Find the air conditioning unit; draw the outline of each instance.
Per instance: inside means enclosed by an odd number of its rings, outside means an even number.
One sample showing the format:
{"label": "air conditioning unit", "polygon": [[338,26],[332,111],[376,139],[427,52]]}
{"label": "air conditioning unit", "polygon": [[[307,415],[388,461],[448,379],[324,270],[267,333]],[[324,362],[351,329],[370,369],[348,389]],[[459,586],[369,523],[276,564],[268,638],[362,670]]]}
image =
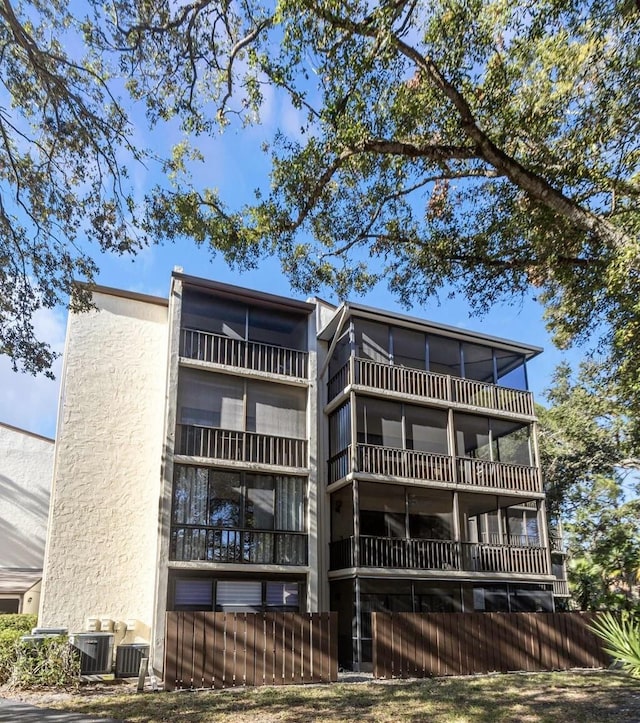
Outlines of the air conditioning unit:
{"label": "air conditioning unit", "polygon": [[149,645],[141,643],[136,643],[132,644],[121,644],[116,649],[116,678],[138,677],[141,660],[149,655]]}
{"label": "air conditioning unit", "polygon": [[111,673],[112,668],[114,637],[112,633],[78,633],[70,636],[70,644],[80,652],[81,675],[102,675]]}

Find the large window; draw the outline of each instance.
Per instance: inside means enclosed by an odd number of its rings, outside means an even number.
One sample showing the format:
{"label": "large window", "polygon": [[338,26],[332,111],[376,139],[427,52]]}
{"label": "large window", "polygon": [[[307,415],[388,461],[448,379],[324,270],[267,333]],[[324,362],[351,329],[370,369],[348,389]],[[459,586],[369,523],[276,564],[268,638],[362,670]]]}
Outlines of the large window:
{"label": "large window", "polygon": [[234,298],[232,302],[227,298],[213,296],[201,291],[186,289],[183,293],[181,326],[186,328],[209,332],[237,340],[247,340],[290,349],[303,350],[307,349],[307,315],[294,313],[270,307],[245,305]]}
{"label": "large window", "polygon": [[453,536],[452,492],[433,490],[424,490],[413,487],[403,487],[361,482],[359,486],[360,526],[360,534],[381,537],[441,540],[450,540]]}
{"label": "large window", "polygon": [[189,611],[251,612],[280,611],[297,612],[301,610],[302,596],[302,587],[299,581],[283,580],[216,579],[202,576],[195,577],[177,576],[171,580],[169,609]]}
{"label": "large window", "polygon": [[300,388],[190,369],[182,369],[178,389],[178,420],[180,424],[202,426],[230,430],[255,432],[260,434],[301,439],[306,439],[306,390]]}
{"label": "large window", "polygon": [[532,458],[530,443],[530,427],[526,424],[460,413],[454,413],[457,457],[466,457],[497,461],[507,464],[531,466]]}
{"label": "large window", "polygon": [[183,465],[177,465],[175,469],[173,496],[173,513],[172,518],[174,525],[197,525],[224,528],[241,528],[255,530],[274,530],[300,532],[305,531],[305,515],[306,479],[302,477],[247,473]]}
{"label": "large window", "polygon": [[360,396],[357,401],[358,442],[368,444],[401,449],[403,448],[436,454],[448,454],[447,427],[447,413],[443,411]]}

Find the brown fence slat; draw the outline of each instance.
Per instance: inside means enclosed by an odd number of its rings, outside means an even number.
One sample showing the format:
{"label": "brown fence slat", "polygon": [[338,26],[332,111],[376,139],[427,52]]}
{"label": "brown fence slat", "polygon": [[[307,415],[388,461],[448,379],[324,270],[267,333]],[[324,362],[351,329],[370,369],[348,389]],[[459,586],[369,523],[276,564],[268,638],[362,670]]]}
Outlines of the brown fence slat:
{"label": "brown fence slat", "polygon": [[418,677],[481,673],[496,671],[530,671],[564,669],[575,667],[606,667],[610,661],[601,641],[590,628],[598,613],[376,613],[372,614],[374,678],[414,676]]}
{"label": "brown fence slat", "polygon": [[176,689],[177,675],[178,654],[177,643],[177,629],[178,621],[176,617],[167,615],[165,623],[165,660],[164,669],[165,689],[169,691]]}
{"label": "brown fence slat", "polygon": [[312,681],[311,667],[312,663],[312,623],[310,615],[302,615],[302,631],[301,631],[303,650],[302,651],[302,683],[311,683]]}

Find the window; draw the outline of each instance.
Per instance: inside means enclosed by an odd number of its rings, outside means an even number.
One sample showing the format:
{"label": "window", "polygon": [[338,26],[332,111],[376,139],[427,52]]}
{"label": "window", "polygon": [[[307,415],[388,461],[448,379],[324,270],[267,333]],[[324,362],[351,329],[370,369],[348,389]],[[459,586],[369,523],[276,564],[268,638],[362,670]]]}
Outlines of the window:
{"label": "window", "polygon": [[241,528],[256,530],[275,530],[301,532],[305,530],[306,478],[282,475],[255,474],[183,465],[175,465],[172,520],[175,525],[200,525],[204,527]]}
{"label": "window", "polygon": [[303,600],[301,584],[298,580],[218,579],[201,575],[189,577],[182,573],[170,579],[169,609],[189,611],[251,612],[274,611],[299,611]]}
{"label": "window", "polygon": [[371,360],[377,362],[388,364],[390,359],[389,340],[389,330],[387,326],[357,319],[355,323],[356,347],[357,345],[356,356],[358,357]]}
{"label": "window", "polygon": [[249,340],[276,346],[299,350],[305,350],[307,346],[307,316],[273,308],[246,305],[234,298],[221,297],[190,289],[185,289],[182,302],[181,321],[182,328],[206,331],[238,340]]}
{"label": "window", "polygon": [[493,352],[492,348],[466,342],[462,342],[462,348],[464,371],[464,378],[494,384],[494,371]]}
{"label": "window", "polygon": [[201,426],[227,430],[254,432],[260,434],[301,439],[306,439],[306,390],[277,384],[243,379],[225,375],[190,369],[183,369],[180,374],[178,393],[178,424]]}
{"label": "window", "polygon": [[247,416],[246,427],[247,431],[268,435],[301,439],[306,438],[306,393],[304,389],[293,388],[271,383],[256,382],[247,384]]}
{"label": "window", "polygon": [[461,376],[460,363],[460,345],[457,340],[439,336],[429,335],[429,370],[436,373],[447,374],[455,376]]}
{"label": "window", "polygon": [[392,332],[393,354],[393,364],[400,366],[404,366],[423,370],[426,369],[426,338],[424,333],[408,329],[393,327]]}
{"label": "window", "polygon": [[447,412],[405,405],[406,448],[429,453],[448,455],[449,451],[447,435]]}
{"label": "window", "polygon": [[197,578],[191,579],[179,578],[175,580],[174,597],[174,610],[213,610],[213,600],[212,581],[207,579],[201,579]]}
{"label": "window", "polygon": [[233,377],[189,369],[181,370],[178,392],[179,424],[203,426],[233,430],[242,430],[244,426],[244,381]]}
{"label": "window", "polygon": [[456,436],[456,453],[458,457],[466,457],[497,461],[507,464],[531,466],[532,462],[529,440],[530,430],[527,424],[487,418],[482,416],[454,413]]}

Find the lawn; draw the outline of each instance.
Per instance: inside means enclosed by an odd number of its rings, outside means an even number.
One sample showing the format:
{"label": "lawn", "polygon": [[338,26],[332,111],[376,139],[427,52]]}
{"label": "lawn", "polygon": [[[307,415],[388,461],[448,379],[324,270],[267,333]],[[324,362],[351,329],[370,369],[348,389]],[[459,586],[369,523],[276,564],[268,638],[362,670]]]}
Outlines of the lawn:
{"label": "lawn", "polygon": [[39,699],[21,695],[29,702],[94,716],[108,716],[134,723],[161,723],[179,720],[191,723],[294,723],[320,721],[324,723],[394,723],[398,721],[441,723],[617,723],[640,721],[640,683],[621,673],[604,671],[496,675],[472,677],[383,682],[352,682],[320,686],[261,688],[235,690],[136,694],[127,686],[110,686],[103,691],[85,690],[70,694],[44,695]]}

